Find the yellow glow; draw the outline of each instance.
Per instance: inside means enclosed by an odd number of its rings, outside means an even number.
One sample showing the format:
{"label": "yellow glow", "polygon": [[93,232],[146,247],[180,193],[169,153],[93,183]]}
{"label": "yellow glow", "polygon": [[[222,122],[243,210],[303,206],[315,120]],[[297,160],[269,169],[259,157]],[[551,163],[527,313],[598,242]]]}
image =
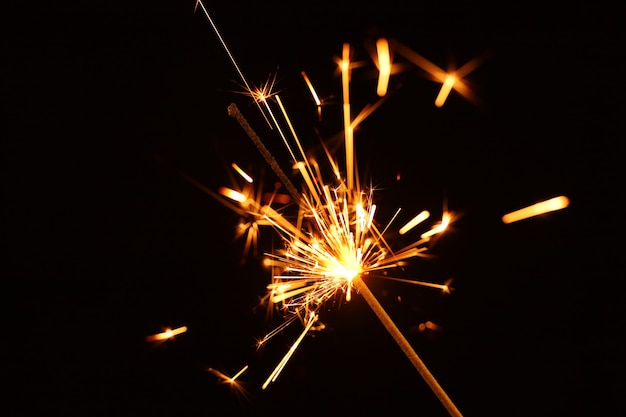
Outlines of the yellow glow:
{"label": "yellow glow", "polygon": [[377,87],[377,92],[378,96],[382,96],[386,95],[390,76],[391,74],[391,61],[389,49],[389,45],[387,39],[379,38],[376,43],[376,45],[378,56],[378,63],[379,75]]}
{"label": "yellow glow", "polygon": [[275,381],[278,376],[301,342],[310,329],[317,320],[318,317],[315,313],[311,312],[308,319],[307,324],[299,336],[289,350],[270,375],[262,386],[262,389],[266,389],[270,382]]}
{"label": "yellow glow", "polygon": [[559,196],[543,201],[534,204],[518,210],[506,214],[502,217],[502,221],[506,224],[512,223],[521,220],[540,215],[545,213],[562,209],[568,207],[570,202],[566,196]]}
{"label": "yellow glow", "polygon": [[169,328],[162,332],[157,334],[151,335],[146,337],[146,340],[150,342],[156,341],[160,341],[174,338],[174,337],[187,331],[187,326],[183,326],[173,329],[169,329]]}

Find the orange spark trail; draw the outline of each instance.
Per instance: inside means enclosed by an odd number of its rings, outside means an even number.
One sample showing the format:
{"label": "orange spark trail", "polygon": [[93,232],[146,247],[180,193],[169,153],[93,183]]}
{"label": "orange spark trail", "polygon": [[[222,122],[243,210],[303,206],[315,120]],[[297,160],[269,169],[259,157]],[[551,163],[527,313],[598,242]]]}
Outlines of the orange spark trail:
{"label": "orange spark trail", "polygon": [[555,197],[548,200],[542,201],[526,207],[506,214],[502,217],[502,221],[507,224],[543,214],[565,208],[569,206],[569,199],[565,196],[558,196],[560,197]]}
{"label": "orange spark trail", "polygon": [[187,331],[187,326],[183,326],[178,328],[172,329],[167,329],[163,332],[145,337],[148,342],[159,341],[170,339],[174,338],[174,337]]}

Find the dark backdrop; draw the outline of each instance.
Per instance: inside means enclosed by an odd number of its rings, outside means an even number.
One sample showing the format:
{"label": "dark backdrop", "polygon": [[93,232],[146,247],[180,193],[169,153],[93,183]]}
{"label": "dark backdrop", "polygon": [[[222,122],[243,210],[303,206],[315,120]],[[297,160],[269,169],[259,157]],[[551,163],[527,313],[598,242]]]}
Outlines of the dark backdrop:
{"label": "dark backdrop", "polygon": [[[336,415],[399,413],[439,416],[448,414],[360,296],[324,311],[326,330],[307,337],[277,382],[264,391],[258,388],[295,336],[288,331],[257,353],[253,343],[267,330],[264,312],[254,309],[271,277],[252,254],[241,264],[243,242],[233,237],[238,217],[184,175],[212,190],[230,184],[229,165],[233,160],[270,185],[276,178],[237,123],[226,114],[227,105],[236,103],[284,168],[289,162],[277,136],[269,131],[248,97],[237,93],[241,81],[205,17],[189,1],[101,2],[29,3],[7,18],[2,86],[2,168],[5,301],[12,307],[8,314],[9,415],[235,415],[281,413]],[[280,93],[307,148],[340,133],[340,83],[333,60],[348,41],[365,67],[353,70],[352,97],[355,110],[375,100],[373,67],[365,43],[379,35],[394,37],[442,68],[486,57],[467,78],[479,101],[474,103],[453,92],[442,109],[432,105],[439,88],[414,66],[392,77],[393,94],[356,132],[360,169],[381,190],[377,196],[381,223],[400,206],[405,217],[424,209],[439,214],[445,205],[459,215],[452,230],[432,247],[433,259],[414,261],[403,275],[428,281],[455,280],[452,295],[385,281],[371,281],[372,289],[464,416],[623,415],[622,309],[619,200],[622,192],[624,34],[616,12],[595,2],[580,1],[560,9],[543,5],[485,6],[474,2],[406,5],[386,2],[381,9],[358,2],[283,6],[277,2],[206,4],[249,82],[259,85],[275,73]],[[499,220],[504,213],[556,195],[567,195],[572,203],[567,209],[506,226]],[[211,367],[232,375],[247,363],[251,368],[241,376],[249,397],[241,398],[205,369]],[[299,73],[305,70],[327,101],[321,122]],[[190,331],[164,344],[148,344],[144,338],[167,327],[183,325]],[[428,320],[438,323],[442,331],[418,332],[415,327]],[[258,251],[266,251],[276,241],[264,230]]]}

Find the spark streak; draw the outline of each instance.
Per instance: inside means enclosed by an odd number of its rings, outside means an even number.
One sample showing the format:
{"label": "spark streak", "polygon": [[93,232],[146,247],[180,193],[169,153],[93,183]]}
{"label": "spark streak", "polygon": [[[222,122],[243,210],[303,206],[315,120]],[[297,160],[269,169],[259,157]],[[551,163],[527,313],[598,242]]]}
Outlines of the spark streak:
{"label": "spark streak", "polygon": [[379,77],[377,87],[377,94],[382,97],[387,93],[387,89],[390,75],[391,75],[391,61],[389,49],[389,45],[387,39],[381,38],[377,40],[376,44],[378,55],[377,65],[379,70]]}
{"label": "spark streak", "polygon": [[161,341],[169,339],[173,339],[174,337],[187,331],[187,326],[183,326],[173,329],[167,329],[163,332],[156,334],[147,336],[146,339],[149,342],[157,341]]}
{"label": "spark streak", "polygon": [[569,199],[565,196],[559,196],[543,201],[539,202],[515,211],[506,214],[502,217],[502,221],[507,224],[522,220],[549,212],[559,210],[569,206]]}
{"label": "spark streak", "polygon": [[427,219],[430,215],[429,211],[424,210],[401,228],[398,232],[402,235],[406,233],[413,228]]}

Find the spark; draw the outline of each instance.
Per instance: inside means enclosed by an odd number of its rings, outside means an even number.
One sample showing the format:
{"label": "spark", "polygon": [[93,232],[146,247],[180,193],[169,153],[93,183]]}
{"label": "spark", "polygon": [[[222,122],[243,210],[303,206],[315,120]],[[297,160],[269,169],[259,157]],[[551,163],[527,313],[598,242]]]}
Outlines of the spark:
{"label": "spark", "polygon": [[145,337],[148,342],[161,341],[172,339],[176,336],[186,332],[189,329],[185,326],[182,326],[174,329],[168,328],[162,332],[151,335]]}
{"label": "spark", "polygon": [[564,196],[559,196],[547,200],[541,201],[531,205],[506,214],[502,217],[502,221],[507,224],[522,220],[536,216],[568,207],[570,202],[568,197]]}
{"label": "spark", "polygon": [[317,107],[318,114],[318,118],[321,119],[321,106],[322,104],[316,91],[313,85],[305,71],[301,71],[301,74],[306,84],[310,91],[314,101]]}
{"label": "spark", "polygon": [[376,46],[378,55],[377,64],[379,71],[379,75],[377,87],[377,94],[382,97],[387,93],[388,84],[391,73],[391,60],[388,41],[384,38],[377,39]]}
{"label": "spark", "polygon": [[211,373],[220,379],[221,383],[229,385],[236,393],[246,397],[248,393],[247,392],[243,385],[238,379],[248,368],[250,366],[246,365],[232,376],[230,376],[216,369],[212,368],[207,368],[207,371]]}
{"label": "spark", "polygon": [[234,375],[232,377],[227,375],[220,371],[212,368],[208,368],[207,371],[211,373],[212,373],[218,377],[224,381],[222,382],[233,384],[236,379],[248,369],[248,365],[246,365]]}

